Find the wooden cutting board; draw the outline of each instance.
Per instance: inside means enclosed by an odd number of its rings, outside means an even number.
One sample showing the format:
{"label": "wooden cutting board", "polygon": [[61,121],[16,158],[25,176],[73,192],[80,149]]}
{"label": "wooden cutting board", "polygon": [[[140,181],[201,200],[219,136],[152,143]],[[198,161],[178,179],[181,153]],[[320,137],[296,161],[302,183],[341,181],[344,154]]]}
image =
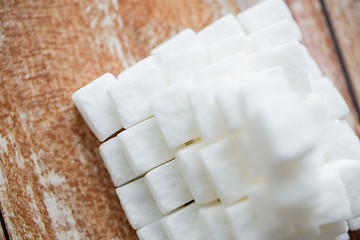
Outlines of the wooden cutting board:
{"label": "wooden cutting board", "polygon": [[[1,239],[136,239],[136,235],[128,223],[117,198],[109,176],[98,152],[99,143],[87,127],[71,101],[71,94],[105,72],[117,74],[149,54],[150,49],[185,28],[200,29],[227,13],[235,13],[254,4],[257,0],[145,0],[114,0],[74,1],[38,0],[28,1],[0,0],[0,51],[1,55],[0,92],[0,205],[3,230],[0,234]],[[333,80],[352,109],[354,128],[359,129],[357,101],[360,97],[360,54],[359,29],[360,13],[359,0],[288,0],[287,2],[304,34],[304,41],[325,74]],[[352,239],[360,239],[360,232],[352,234]]]}

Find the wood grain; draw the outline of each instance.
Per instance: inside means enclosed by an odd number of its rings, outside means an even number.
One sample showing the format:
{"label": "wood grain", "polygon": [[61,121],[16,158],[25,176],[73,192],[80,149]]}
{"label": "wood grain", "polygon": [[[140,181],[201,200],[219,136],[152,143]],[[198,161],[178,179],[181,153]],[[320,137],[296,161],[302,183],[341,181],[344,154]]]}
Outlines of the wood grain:
{"label": "wood grain", "polygon": [[[248,0],[201,0],[187,1],[179,0],[165,1],[161,0],[133,1],[118,0],[74,1],[37,0],[29,1],[0,0],[0,51],[1,55],[0,92],[0,189],[1,209],[11,239],[136,239],[135,233],[128,224],[115,193],[109,176],[99,156],[98,149],[99,143],[89,130],[71,102],[71,94],[106,71],[116,74],[149,54],[149,50],[187,26],[197,31],[228,12],[235,13],[256,1]],[[313,56],[320,64],[325,74],[333,79],[350,105],[352,105],[346,85],[318,1],[306,0],[289,0],[288,3],[304,34],[304,41]]]}
{"label": "wood grain", "polygon": [[325,5],[330,17],[334,30],[336,39],[342,54],[344,60],[345,66],[348,72],[351,83],[354,88],[354,92],[356,96],[357,101],[360,102],[360,40],[359,42],[360,34],[360,0],[348,0],[344,1],[330,0],[324,0]]}

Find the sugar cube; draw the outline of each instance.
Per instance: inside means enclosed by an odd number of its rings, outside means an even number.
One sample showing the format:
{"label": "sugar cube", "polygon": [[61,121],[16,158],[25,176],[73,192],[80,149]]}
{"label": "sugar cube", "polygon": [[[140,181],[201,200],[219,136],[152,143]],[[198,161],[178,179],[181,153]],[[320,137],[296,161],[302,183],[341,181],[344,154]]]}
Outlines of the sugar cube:
{"label": "sugar cube", "polygon": [[353,215],[352,218],[359,217],[360,215],[360,184],[353,184],[356,183],[360,183],[360,161],[356,160],[346,159],[340,159],[333,162],[324,166],[331,169],[337,171],[342,181],[346,191],[349,199],[352,212]]}
{"label": "sugar cube", "polygon": [[344,233],[334,238],[334,240],[349,240],[350,238],[350,237],[349,233]]}
{"label": "sugar cube", "polygon": [[309,112],[317,129],[321,129],[322,127],[327,125],[330,124],[333,119],[330,113],[330,110],[328,106],[322,99],[319,95],[312,93],[311,93],[303,100],[304,106],[307,112]]}
{"label": "sugar cube", "polygon": [[262,240],[268,238],[264,231],[261,227],[258,220],[256,215],[253,209],[253,207],[249,200],[247,200],[228,206],[225,210],[228,221],[233,234],[236,240],[244,240],[242,239],[251,240]]}
{"label": "sugar cube", "polygon": [[218,239],[227,240],[232,240],[234,239],[231,232],[230,226],[227,220],[225,212],[225,206],[216,202],[215,204],[210,205],[200,208],[199,213],[200,220],[208,240],[220,240]]}
{"label": "sugar cube", "polygon": [[249,186],[248,178],[240,162],[238,153],[236,151],[232,138],[227,137],[199,150],[198,152],[200,156],[217,194],[222,202],[225,204],[229,204],[241,199],[245,196],[248,190]]}
{"label": "sugar cube", "polygon": [[259,183],[251,188],[249,191],[249,200],[251,201],[253,208],[255,212],[259,218],[259,222],[265,231],[270,234],[278,234],[277,232],[287,233],[288,236],[293,232],[293,228],[290,224],[291,218],[288,217],[286,218],[280,215],[280,213],[272,200],[271,196],[269,196],[269,189],[266,189],[266,185],[263,183]]}
{"label": "sugar cube", "polygon": [[319,79],[313,86],[313,91],[321,97],[328,105],[330,109],[332,116],[337,119],[340,119],[346,116],[350,111],[344,99],[340,93],[328,78],[324,77],[326,78]]}
{"label": "sugar cube", "polygon": [[206,236],[201,226],[198,212],[199,206],[195,203],[191,203],[193,204],[187,206],[163,218],[161,222],[170,240],[183,240],[187,239],[196,240],[206,240]]}
{"label": "sugar cube", "polygon": [[174,151],[168,147],[162,135],[159,127],[157,122],[155,118],[151,118],[122,132],[118,135],[121,142],[121,145],[125,155],[126,156],[131,167],[136,174],[140,175],[145,173],[153,168],[170,160],[174,158]]}
{"label": "sugar cube", "polygon": [[100,150],[100,154],[110,175],[114,185],[119,186],[127,182],[136,178],[137,176],[130,166],[122,150],[121,146],[121,142],[119,137],[115,137],[101,144],[99,150]]}
{"label": "sugar cube", "polygon": [[240,95],[243,89],[248,87],[248,85],[256,83],[260,86],[264,86],[266,84],[275,85],[273,79],[282,80],[285,85],[286,81],[285,74],[281,67],[275,67],[256,72],[245,74],[241,76],[237,79],[239,83],[225,86],[223,90],[216,92],[215,96],[217,104],[225,122],[229,132],[235,132],[244,128],[244,118],[240,99]]}
{"label": "sugar cube", "polygon": [[162,226],[160,221],[158,221],[151,224],[136,231],[139,240],[168,240],[168,238]]}
{"label": "sugar cube", "polygon": [[230,76],[224,75],[224,76],[211,79],[199,84],[195,85],[193,89],[188,92],[188,98],[196,121],[199,129],[202,140],[206,142],[210,142],[220,137],[224,136],[227,132],[227,130],[214,96],[215,93],[224,89],[228,85],[233,85],[234,81]]}
{"label": "sugar cube", "polygon": [[108,89],[108,93],[112,102],[116,108],[119,117],[122,122],[125,129],[126,129],[152,116],[153,115],[151,107],[148,101],[148,97],[155,92],[168,86],[167,85],[164,75],[156,59],[150,56],[140,61],[128,69],[118,75],[118,81],[112,84]]}
{"label": "sugar cube", "polygon": [[279,21],[285,19],[292,21],[293,19],[290,11],[283,0],[265,0],[243,11],[239,14],[237,16],[240,22],[246,33],[251,33],[261,29]]}
{"label": "sugar cube", "polygon": [[292,41],[300,41],[301,39],[298,34],[300,31],[296,23],[293,22],[286,19],[284,19],[258,31],[254,32],[249,36],[254,48],[254,51],[261,51],[273,48]]}
{"label": "sugar cube", "polygon": [[193,198],[187,187],[187,186],[175,161],[174,160],[159,167],[151,171],[145,175],[145,181],[158,207],[163,214],[165,214],[185,204],[193,199]]}
{"label": "sugar cube", "polygon": [[116,192],[120,200],[123,209],[131,225],[135,229],[139,229],[148,225],[158,220],[163,217],[163,215],[158,208],[151,194],[146,186],[144,179],[142,178],[137,180],[116,189]]}
{"label": "sugar cube", "polygon": [[196,73],[192,79],[193,83],[198,83],[206,81],[215,77],[226,75],[230,75],[236,77],[249,73],[254,71],[252,64],[248,56],[244,53],[240,52],[240,53],[235,54],[214,63],[200,70]]}
{"label": "sugar cube", "polygon": [[287,240],[296,240],[313,239],[318,239],[316,238],[320,235],[320,231],[319,227],[303,227],[295,230],[295,231],[292,235],[287,238]]}
{"label": "sugar cube", "polygon": [[310,116],[304,108],[299,99],[295,95],[283,96],[279,95],[273,97],[267,101],[261,107],[260,104],[258,110],[252,119],[252,129],[254,129],[252,133],[258,141],[258,145],[261,146],[262,152],[270,162],[281,162],[295,159],[309,152],[314,146],[317,140],[318,134]]}
{"label": "sugar cube", "polygon": [[205,47],[201,46],[195,46],[197,47],[187,49],[183,51],[170,55],[165,56],[162,61],[161,65],[165,73],[170,84],[174,84],[188,79],[196,72],[200,69],[208,65],[208,60],[207,53]]}
{"label": "sugar cube", "polygon": [[301,48],[303,52],[304,56],[308,66],[308,73],[311,78],[314,82],[315,81],[319,79],[323,76],[322,72],[315,60],[313,59],[308,50],[303,44],[301,44]]}
{"label": "sugar cube", "polygon": [[212,186],[209,178],[205,170],[197,151],[205,145],[202,141],[180,150],[176,154],[177,163],[187,185],[191,193],[194,198],[195,202],[202,204],[211,202],[217,199],[216,194]]}
{"label": "sugar cube", "polygon": [[360,217],[359,217],[352,219],[348,220],[348,224],[351,231],[356,231],[360,229]]}
{"label": "sugar cube", "polygon": [[155,57],[160,63],[164,56],[174,54],[178,52],[180,52],[186,49],[196,47],[194,46],[201,45],[201,44],[200,40],[197,35],[193,30],[188,28],[181,31],[176,35],[171,38],[158,46],[152,50],[151,51],[151,55]]}
{"label": "sugar cube", "polygon": [[196,122],[191,110],[191,109],[186,92],[193,88],[191,82],[186,81],[181,83],[171,86],[151,96],[150,101],[155,117],[159,124],[162,133],[169,147],[174,148],[200,136],[199,130],[197,128]]}
{"label": "sugar cube", "polygon": [[303,52],[300,43],[293,41],[283,45],[260,52],[256,53],[252,55],[254,63],[258,69],[261,69],[278,66],[281,66],[285,72],[285,74],[290,83],[293,88],[300,93],[304,94],[308,94],[310,91],[310,83],[308,77],[308,66]]}
{"label": "sugar cube", "polygon": [[317,238],[317,239],[322,240],[334,239],[335,238],[338,236],[348,232],[349,228],[347,222],[345,221],[340,221],[338,222],[334,222],[330,223],[320,226],[320,234]]}
{"label": "sugar cube", "polygon": [[117,116],[116,111],[110,99],[107,94],[107,90],[109,86],[117,81],[115,77],[111,73],[106,73],[77,91],[72,95],[72,99],[83,118],[87,124],[99,141],[103,141],[114,133],[122,128],[122,124],[120,120]]}
{"label": "sugar cube", "polygon": [[334,222],[342,221],[351,218],[352,214],[350,205],[348,197],[346,191],[339,175],[336,171],[324,170],[319,173],[320,188],[319,195],[314,201],[315,207],[311,214],[311,217],[308,222],[309,226],[316,226],[323,225]]}
{"label": "sugar cube", "polygon": [[208,52],[209,63],[213,63],[240,52],[247,53],[245,54],[249,55],[254,52],[253,51],[252,46],[250,39],[246,36],[242,34],[239,34],[234,36],[217,41],[206,46],[207,54]]}
{"label": "sugar cube", "polygon": [[354,132],[349,126],[345,125],[338,120],[336,120],[324,126],[321,130],[321,134],[320,147],[324,154],[327,160],[330,161],[344,158],[349,159],[360,160],[360,143],[359,139]]}
{"label": "sugar cube", "polygon": [[217,20],[200,31],[199,30],[198,35],[200,39],[203,44],[210,44],[226,38],[232,37],[233,36],[239,34],[245,35],[245,34],[240,24],[234,15],[230,14],[226,14],[226,15]]}

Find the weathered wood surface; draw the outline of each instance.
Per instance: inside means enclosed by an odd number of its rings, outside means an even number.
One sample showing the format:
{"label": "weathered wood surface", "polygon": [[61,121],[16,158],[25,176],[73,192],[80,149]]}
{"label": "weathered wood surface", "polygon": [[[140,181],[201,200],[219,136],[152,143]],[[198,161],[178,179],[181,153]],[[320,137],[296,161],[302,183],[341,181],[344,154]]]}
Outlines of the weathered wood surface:
{"label": "weathered wood surface", "polygon": [[[188,27],[198,30],[228,12],[235,13],[255,2],[251,0],[202,0],[190,1],[178,0],[166,1],[158,0],[136,1],[113,0],[81,1],[46,1],[42,0],[26,1],[0,0],[0,50],[1,56],[0,111],[0,207],[11,239],[136,239],[135,233],[128,224],[114,191],[112,184],[99,155],[98,150],[99,143],[86,126],[71,101],[72,93],[105,72],[116,74],[149,54],[150,49],[182,29]],[[331,77],[342,92],[350,106],[353,106],[345,80],[319,2],[312,0],[289,0],[288,3],[304,34],[304,42],[327,76]],[[349,61],[360,61],[357,55],[347,55]],[[359,81],[359,75],[352,81]]]}

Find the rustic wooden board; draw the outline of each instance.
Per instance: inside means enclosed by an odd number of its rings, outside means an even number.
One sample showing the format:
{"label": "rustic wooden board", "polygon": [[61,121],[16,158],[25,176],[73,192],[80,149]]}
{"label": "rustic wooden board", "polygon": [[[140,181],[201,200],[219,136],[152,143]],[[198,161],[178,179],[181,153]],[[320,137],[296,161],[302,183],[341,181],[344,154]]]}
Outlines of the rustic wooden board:
{"label": "rustic wooden board", "polygon": [[[135,233],[128,224],[114,191],[112,184],[98,153],[99,143],[86,126],[71,101],[72,93],[105,72],[116,74],[149,54],[150,49],[182,29],[188,27],[198,30],[228,12],[236,13],[256,1],[246,0],[207,0],[186,1],[180,0],[167,1],[159,0],[135,1],[116,0],[78,1],[50,1],[44,0],[24,1],[0,0],[0,51],[1,55],[0,110],[0,197],[1,201],[0,206],[11,239],[136,239]],[[320,64],[324,73],[333,79],[351,105],[351,99],[321,11],[321,7],[318,1],[288,0],[289,4],[304,33],[304,42],[309,48],[313,56]]]}

